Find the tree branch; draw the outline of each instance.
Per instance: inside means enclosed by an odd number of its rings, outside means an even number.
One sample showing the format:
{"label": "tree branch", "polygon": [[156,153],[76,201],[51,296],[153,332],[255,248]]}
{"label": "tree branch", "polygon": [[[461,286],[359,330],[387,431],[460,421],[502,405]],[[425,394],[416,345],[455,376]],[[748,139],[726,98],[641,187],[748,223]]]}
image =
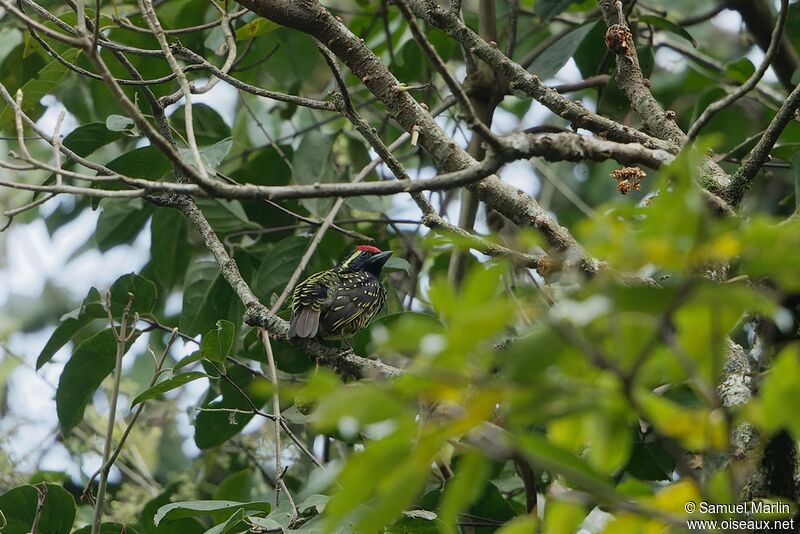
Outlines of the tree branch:
{"label": "tree branch", "polygon": [[[641,70],[632,35],[622,14],[621,4],[620,0],[597,0],[609,30],[606,37],[606,44],[615,48],[617,73],[616,78],[617,84],[651,133],[676,145],[683,146],[686,142],[686,136],[675,121],[675,112],[665,111],[658,101],[654,98],[649,88],[650,82],[646,80]],[[708,156],[704,161],[699,178],[701,186],[718,195],[722,193],[729,184],[729,176]]]}
{"label": "tree branch", "polygon": [[637,142],[649,148],[658,148],[670,151],[677,151],[678,147],[673,143],[663,141],[612,120],[589,111],[580,104],[563,96],[526,71],[522,66],[506,57],[500,50],[483,40],[463,23],[460,19],[431,0],[408,0],[409,4],[417,16],[427,21],[446,33],[463,45],[474,55],[485,62],[497,72],[506,78],[513,93],[522,96],[531,96],[559,116],[570,122],[574,128],[584,128],[608,139],[620,142]]}
{"label": "tree branch", "polygon": [[716,113],[731,105],[754,88],[764,75],[769,67],[780,45],[788,9],[788,0],[781,0],[781,9],[772,34],[769,46],[761,63],[756,71],[740,86],[731,93],[709,105],[702,113],[688,131],[687,136],[687,142],[691,142],[699,133],[702,128],[709,122]]}
{"label": "tree branch", "polygon": [[[481,165],[457,146],[433,119],[430,114],[405,91],[401,91],[399,84],[380,59],[367,48],[365,44],[317,2],[313,0],[290,2],[279,0],[245,0],[241,3],[258,14],[281,24],[295,28],[315,37],[342,60],[363,83],[386,107],[390,115],[407,131],[417,131],[422,145],[442,170],[465,169]],[[551,246],[562,252],[572,250],[582,258],[584,254],[566,228],[559,225],[539,206],[536,200],[492,175],[469,187],[489,206],[500,212],[518,225],[534,227],[543,233]],[[591,270],[595,268],[593,260],[583,258],[583,265]],[[450,11],[443,10],[450,16],[458,20]],[[413,7],[416,2],[408,2]]]}
{"label": "tree branch", "polygon": [[800,107],[800,83],[790,94],[768,126],[756,145],[744,159],[741,165],[732,178],[731,182],[725,196],[728,201],[734,206],[739,206],[744,195],[749,189],[758,171],[767,160],[770,152],[784,129],[791,121],[796,119],[797,112]]}
{"label": "tree branch", "polygon": [[[770,45],[772,32],[775,26],[773,7],[768,0],[728,0],[725,4],[738,11],[748,29],[761,49],[766,51]],[[793,87],[792,78],[794,74],[800,67],[800,57],[789,39],[785,37],[780,41],[780,45],[771,63],[779,80],[789,90]]]}

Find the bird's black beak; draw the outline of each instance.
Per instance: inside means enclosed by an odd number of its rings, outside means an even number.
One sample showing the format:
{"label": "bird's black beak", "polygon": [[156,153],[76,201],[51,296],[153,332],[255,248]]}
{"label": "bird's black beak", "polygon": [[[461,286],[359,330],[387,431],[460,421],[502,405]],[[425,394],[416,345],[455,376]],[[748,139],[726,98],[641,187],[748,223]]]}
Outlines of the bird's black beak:
{"label": "bird's black beak", "polygon": [[369,258],[365,263],[371,267],[376,268],[378,272],[388,260],[393,253],[392,251],[384,251],[373,256]]}

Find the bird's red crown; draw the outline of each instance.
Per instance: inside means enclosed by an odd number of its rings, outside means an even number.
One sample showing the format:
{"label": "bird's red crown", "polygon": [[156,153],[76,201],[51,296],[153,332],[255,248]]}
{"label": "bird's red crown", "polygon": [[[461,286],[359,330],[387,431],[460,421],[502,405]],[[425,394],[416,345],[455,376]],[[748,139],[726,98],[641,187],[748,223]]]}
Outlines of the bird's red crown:
{"label": "bird's red crown", "polygon": [[356,250],[365,252],[369,252],[373,254],[377,254],[382,253],[380,249],[374,246],[368,245],[357,245]]}

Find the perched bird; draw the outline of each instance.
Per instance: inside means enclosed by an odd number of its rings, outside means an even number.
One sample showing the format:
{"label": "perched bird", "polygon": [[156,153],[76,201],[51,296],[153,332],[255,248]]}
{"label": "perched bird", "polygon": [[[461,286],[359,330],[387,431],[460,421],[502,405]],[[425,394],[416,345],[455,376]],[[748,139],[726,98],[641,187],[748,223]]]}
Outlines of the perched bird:
{"label": "perched bird", "polygon": [[305,338],[336,339],[348,339],[367,326],[386,302],[386,292],[379,279],[382,268],[391,255],[391,251],[383,252],[376,247],[368,245],[359,245],[352,254],[334,269],[313,274],[297,286],[293,293],[292,312],[288,334],[289,339]]}

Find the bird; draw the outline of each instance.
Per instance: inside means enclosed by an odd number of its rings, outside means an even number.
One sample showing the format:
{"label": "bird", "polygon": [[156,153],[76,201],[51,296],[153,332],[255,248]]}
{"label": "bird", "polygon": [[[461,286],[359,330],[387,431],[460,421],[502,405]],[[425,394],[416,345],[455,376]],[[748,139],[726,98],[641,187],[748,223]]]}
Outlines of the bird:
{"label": "bird", "polygon": [[387,294],[379,278],[384,265],[392,254],[392,251],[382,251],[377,247],[369,245],[358,245],[352,253],[335,268],[313,274],[295,287],[292,296],[291,316],[288,333],[289,339],[294,340],[302,339],[347,340],[366,327],[381,309],[386,301]]}

